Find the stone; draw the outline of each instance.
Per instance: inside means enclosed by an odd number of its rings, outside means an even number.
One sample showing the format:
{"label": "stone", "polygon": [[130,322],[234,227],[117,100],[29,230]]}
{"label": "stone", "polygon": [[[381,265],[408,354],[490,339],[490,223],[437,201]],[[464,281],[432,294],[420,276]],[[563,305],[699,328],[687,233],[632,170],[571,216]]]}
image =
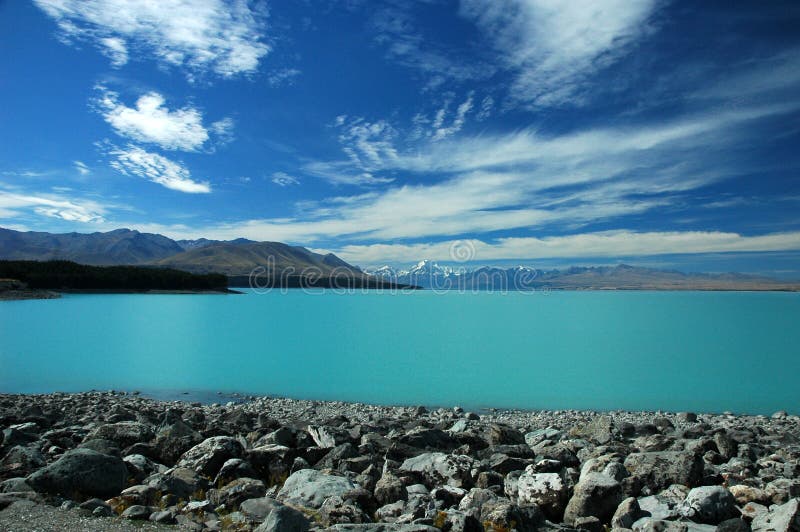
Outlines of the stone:
{"label": "stone", "polygon": [[[703,470],[703,463],[701,457],[691,452],[679,451],[661,451],[654,452],[631,453],[625,458],[624,465],[632,477],[642,485],[647,487],[654,492],[658,492],[674,484],[680,484],[690,487],[696,486],[702,478]],[[638,495],[638,490],[634,489],[630,495]]]}
{"label": "stone", "polygon": [[264,522],[254,530],[257,532],[304,532],[308,531],[310,527],[310,523],[307,517],[302,513],[295,509],[280,505],[272,510]]}
{"label": "stone", "polygon": [[591,532],[602,532],[605,530],[603,525],[600,520],[596,517],[593,516],[577,517],[573,524],[574,528],[581,530],[585,530]]}
{"label": "stone", "polygon": [[151,514],[153,513],[151,508],[146,506],[139,505],[135,505],[128,508],[122,512],[121,517],[128,519],[135,520],[148,520]]}
{"label": "stone", "polygon": [[101,425],[92,430],[86,437],[85,441],[96,439],[101,439],[113,442],[121,448],[127,447],[137,443],[142,443],[150,441],[154,436],[153,430],[148,426],[136,421],[120,421],[122,422]]}
{"label": "stone", "polygon": [[147,485],[166,494],[171,494],[179,499],[188,500],[201,491],[205,491],[208,487],[208,481],[198,473],[192,469],[176,467],[163,474],[155,475],[147,480]]}
{"label": "stone", "polygon": [[610,524],[612,529],[615,528],[631,529],[633,525],[638,519],[642,517],[642,512],[637,500],[633,497],[628,497],[620,503],[612,517]]}
{"label": "stone", "polygon": [[305,469],[296,472],[288,478],[278,493],[277,498],[280,502],[313,509],[319,509],[328,497],[341,496],[359,486],[345,477],[331,475],[310,469]]}
{"label": "stone", "polygon": [[261,497],[246,500],[241,503],[239,510],[248,520],[259,523],[264,522],[269,514],[271,512],[282,505],[274,499],[270,497]]}
{"label": "stone", "polygon": [[603,523],[609,522],[615,511],[623,499],[621,483],[602,473],[591,472],[582,476],[574,488],[574,492],[565,509],[563,521],[568,524],[574,524],[577,518],[592,516],[597,517]]}
{"label": "stone", "polygon": [[250,463],[240,458],[233,458],[226,461],[220,469],[213,481],[213,485],[221,486],[239,478],[255,478],[259,476]]}
{"label": "stone", "polygon": [[800,528],[800,499],[793,499],[783,504],[771,506],[767,512],[758,513],[753,520],[751,524],[751,529],[755,532],[797,532]]}
{"label": "stone", "polygon": [[399,468],[401,472],[419,475],[429,487],[445,484],[450,486],[468,489],[473,483],[471,472],[473,465],[473,459],[465,455],[450,455],[440,452],[425,453],[405,460]]}
{"label": "stone", "polygon": [[736,500],[737,504],[743,506],[751,502],[764,503],[768,501],[769,499],[766,494],[762,489],[746,485],[733,485],[728,488]]}
{"label": "stone", "polygon": [[59,460],[35,472],[26,479],[27,483],[37,491],[63,495],[70,497],[79,494],[88,496],[109,497],[119,494],[127,485],[128,472],[124,463],[120,458],[99,453],[89,449],[75,449],[65,453]]}
{"label": "stone", "polygon": [[397,501],[406,499],[406,491],[402,482],[397,476],[390,472],[385,472],[377,482],[375,486],[374,493],[375,498],[379,505],[383,506]]}
{"label": "stone", "polygon": [[25,478],[19,477],[14,477],[16,478],[11,478],[4,481],[0,482],[0,493],[25,492],[29,492],[34,491],[32,487],[26,482]]}
{"label": "stone", "polygon": [[39,450],[33,447],[26,447],[18,445],[11,448],[6,454],[0,462],[0,478],[24,477],[45,465],[45,458]]}
{"label": "stone", "polygon": [[326,426],[319,426],[309,425],[307,430],[318,447],[325,448],[332,448],[345,443],[355,443],[349,432],[345,430]]}
{"label": "stone", "polygon": [[571,429],[570,435],[579,438],[583,438],[595,443],[602,445],[609,443],[613,438],[613,422],[610,416],[604,415],[596,417],[586,424],[581,426],[576,426]]}
{"label": "stone", "polygon": [[372,521],[368,515],[356,504],[350,500],[346,500],[340,496],[335,495],[327,498],[319,508],[317,514],[318,519],[326,526],[341,523],[367,523]]}
{"label": "stone", "polygon": [[740,518],[734,518],[723,521],[717,527],[717,532],[751,532],[751,527],[747,522]]}
{"label": "stone", "polygon": [[149,518],[150,521],[162,524],[176,524],[176,514],[171,510],[164,510],[162,511],[157,511],[151,514]]}
{"label": "stone", "polygon": [[539,429],[525,434],[524,439],[526,444],[532,447],[546,440],[552,440],[554,441],[559,439],[561,435],[560,431],[554,428],[546,428],[544,429]]}
{"label": "stone", "polygon": [[679,515],[698,522],[715,525],[726,520],[739,517],[740,513],[736,506],[736,501],[732,493],[722,486],[705,486],[691,489],[679,510]]}
{"label": "stone", "polygon": [[770,482],[765,486],[764,491],[766,498],[774,504],[783,504],[794,498],[800,497],[800,479],[796,478],[789,479],[787,478],[779,478]]}
{"label": "stone", "polygon": [[638,499],[638,503],[643,514],[648,516],[655,520],[662,520],[677,519],[680,515],[680,507],[688,494],[688,488],[680,485],[673,485],[658,494]]}
{"label": "stone", "polygon": [[520,505],[534,504],[540,507],[549,520],[560,522],[569,496],[568,488],[561,476],[556,473],[532,473],[527,470],[517,480],[517,498]]}
{"label": "stone", "polygon": [[240,458],[243,452],[242,444],[234,438],[226,436],[215,436],[207,439],[191,448],[182,455],[177,465],[181,467],[192,469],[201,474],[211,478],[215,477],[226,461],[232,458]]}
{"label": "stone", "polygon": [[244,477],[234,480],[220,488],[209,490],[207,496],[209,501],[216,506],[224,505],[226,509],[230,509],[238,507],[244,500],[260,498],[266,495],[266,488],[262,480]]}
{"label": "stone", "polygon": [[202,435],[181,419],[171,419],[169,424],[164,425],[158,429],[155,439],[155,451],[159,461],[170,466],[176,464],[182,455],[191,448],[203,441]]}

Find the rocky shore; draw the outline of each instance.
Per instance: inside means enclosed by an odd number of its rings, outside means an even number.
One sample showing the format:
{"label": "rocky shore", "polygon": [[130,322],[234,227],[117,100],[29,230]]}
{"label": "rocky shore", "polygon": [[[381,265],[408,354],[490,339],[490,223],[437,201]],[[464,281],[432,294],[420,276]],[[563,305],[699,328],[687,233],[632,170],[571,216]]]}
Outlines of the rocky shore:
{"label": "rocky shore", "polygon": [[434,409],[264,398],[223,405],[157,401],[130,394],[98,393],[0,396],[0,530],[238,530],[283,531],[329,530],[374,532],[586,530],[683,531],[800,531],[800,418],[779,411],[770,417],[676,413],[548,411],[493,411],[476,414],[457,409]]}

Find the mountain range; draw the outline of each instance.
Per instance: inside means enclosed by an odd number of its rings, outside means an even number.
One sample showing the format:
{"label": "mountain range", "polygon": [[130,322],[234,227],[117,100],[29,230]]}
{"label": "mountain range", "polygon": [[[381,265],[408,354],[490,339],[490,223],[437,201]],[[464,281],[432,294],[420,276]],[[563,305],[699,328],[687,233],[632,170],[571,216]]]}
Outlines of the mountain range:
{"label": "mountain range", "polygon": [[423,260],[406,269],[396,269],[387,265],[376,268],[365,269],[367,273],[395,282],[437,290],[477,290],[500,291],[561,290],[734,290],[800,290],[800,284],[780,281],[765,277],[736,273],[688,273],[672,270],[663,270],[626,265],[587,267],[572,267],[561,270],[556,269],[546,270],[520,266],[508,268],[484,266],[473,269],[442,266],[432,260]]}
{"label": "mountain range", "polygon": [[598,289],[707,290],[800,290],[800,283],[784,282],[764,277],[733,273],[713,274],[693,273],[628,266],[574,267],[562,270],[546,270],[520,266],[509,268],[484,266],[472,269],[443,266],[431,260],[423,260],[405,270],[385,266],[364,270],[349,264],[335,255],[315,253],[301,246],[293,246],[278,242],[258,242],[246,239],[220,241],[201,238],[196,240],[174,240],[162,235],[122,229],[107,232],[54,234],[43,232],[23,232],[0,228],[0,260],[46,260],[61,259],[89,265],[139,265],[170,268],[196,273],[220,273],[229,276],[231,286],[247,286],[254,271],[260,276],[260,281],[285,286],[332,286],[331,280],[337,280],[336,286],[369,287],[415,286],[434,289],[481,290],[532,290],[545,289],[568,290]]}

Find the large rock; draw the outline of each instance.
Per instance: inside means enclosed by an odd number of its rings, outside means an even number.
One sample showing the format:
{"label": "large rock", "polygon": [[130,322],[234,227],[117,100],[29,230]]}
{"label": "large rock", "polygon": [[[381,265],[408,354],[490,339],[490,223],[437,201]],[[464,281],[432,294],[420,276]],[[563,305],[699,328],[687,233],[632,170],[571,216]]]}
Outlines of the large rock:
{"label": "large rock", "polygon": [[66,453],[57,461],[35,472],[27,478],[27,483],[37,491],[59,494],[72,498],[78,495],[84,495],[108,498],[118,494],[126,487],[128,474],[126,465],[120,458],[99,453],[89,449],[74,449]]}
{"label": "large rock", "polygon": [[595,443],[603,445],[609,443],[613,438],[613,422],[611,417],[606,415],[602,415],[596,417],[586,424],[574,427],[570,432],[572,436],[586,439]]}
{"label": "large rock", "polygon": [[322,426],[316,426],[310,425],[307,430],[316,444],[322,448],[331,448],[346,443],[354,443],[354,440],[347,430],[332,427]]}
{"label": "large rock", "polygon": [[132,445],[136,443],[145,443],[150,441],[154,436],[153,430],[148,426],[142,423],[134,421],[121,421],[121,422],[102,425],[98,426],[87,435],[85,440],[101,439],[111,441],[117,444],[121,449]]}
{"label": "large rock", "polygon": [[767,512],[762,512],[756,515],[751,524],[752,532],[796,532],[800,530],[800,499],[793,499],[784,504],[771,506]]}
{"label": "large rock", "polygon": [[578,518],[592,516],[596,517],[603,523],[608,523],[619,505],[623,499],[622,487],[618,481],[602,473],[591,472],[581,477],[574,489],[574,493],[566,507],[563,521],[568,524],[573,525]]}
{"label": "large rock", "polygon": [[240,458],[243,452],[243,448],[239,441],[234,438],[225,436],[215,436],[207,439],[193,447],[183,454],[177,465],[181,467],[193,469],[199,473],[213,479],[226,461],[232,458]]}
{"label": "large rock", "polygon": [[633,525],[642,515],[640,507],[637,500],[633,497],[629,497],[621,502],[612,517],[610,525],[612,529],[616,528],[631,529]]}
{"label": "large rock", "polygon": [[260,526],[255,529],[255,532],[304,532],[308,531],[310,527],[310,523],[304,514],[297,510],[283,505],[279,505],[269,513],[266,519]]}
{"label": "large rock", "polygon": [[155,446],[156,454],[160,462],[171,466],[175,464],[185,452],[203,441],[203,436],[182,420],[178,418],[174,420],[170,423],[161,427],[158,431],[155,438]]}
{"label": "large rock", "polygon": [[703,523],[716,525],[725,520],[739,517],[740,513],[736,506],[736,501],[732,493],[722,486],[703,486],[691,490],[680,507],[679,513],[684,517]]}
{"label": "large rock", "polygon": [[357,484],[344,477],[325,474],[312,469],[303,469],[292,474],[286,481],[276,497],[280,501],[288,504],[315,509],[319,509],[329,497],[342,496],[348,492],[358,488]]}
{"label": "large rock", "polygon": [[44,457],[39,450],[34,447],[15,446],[6,454],[0,462],[0,479],[26,476],[45,465],[45,461]]}
{"label": "large rock", "polygon": [[471,472],[473,465],[473,459],[465,455],[450,455],[440,452],[424,453],[424,454],[405,460],[399,468],[402,472],[419,475],[426,483],[431,488],[442,484],[467,489],[471,487],[473,483]]}
{"label": "large rock", "polygon": [[630,485],[633,489],[629,495],[638,495],[642,486],[646,486],[653,493],[663,490],[673,484],[680,484],[690,487],[696,486],[702,478],[703,470],[703,462],[701,457],[692,452],[680,451],[663,451],[657,452],[630,453],[623,463],[632,477]]}
{"label": "large rock", "polygon": [[266,493],[266,488],[264,484],[261,480],[249,478],[239,478],[218,489],[210,490],[207,495],[209,501],[216,506],[224,504],[227,509],[237,508],[245,500],[264,497]]}
{"label": "large rock", "polygon": [[560,522],[569,496],[569,490],[563,478],[558,473],[533,473],[530,467],[517,480],[517,497],[520,505],[527,505],[534,504],[540,507],[549,520]]}

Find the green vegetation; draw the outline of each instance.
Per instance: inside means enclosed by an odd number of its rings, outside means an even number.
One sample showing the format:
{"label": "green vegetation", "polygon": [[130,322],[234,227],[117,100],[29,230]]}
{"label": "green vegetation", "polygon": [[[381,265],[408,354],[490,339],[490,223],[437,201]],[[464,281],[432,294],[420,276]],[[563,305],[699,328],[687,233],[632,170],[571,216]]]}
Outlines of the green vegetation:
{"label": "green vegetation", "polygon": [[134,291],[157,290],[225,290],[228,284],[226,276],[213,273],[200,275],[172,269],[132,266],[89,266],[61,260],[43,262],[33,261],[0,261],[0,278],[16,279],[25,283],[32,289],[116,290]]}

